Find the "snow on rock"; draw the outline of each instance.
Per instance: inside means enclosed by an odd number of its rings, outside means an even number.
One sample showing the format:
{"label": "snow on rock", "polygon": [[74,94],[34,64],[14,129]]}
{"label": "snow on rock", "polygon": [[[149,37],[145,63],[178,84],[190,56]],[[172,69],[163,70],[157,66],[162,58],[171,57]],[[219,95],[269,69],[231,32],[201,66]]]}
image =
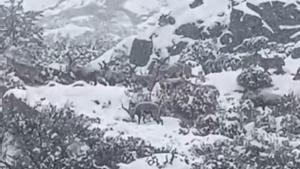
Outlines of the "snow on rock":
{"label": "snow on rock", "polygon": [[[258,5],[262,3],[266,3],[279,2],[277,1],[281,2],[280,1],[285,3],[288,4],[298,4],[299,0],[246,0],[246,2],[253,3],[251,4]],[[299,7],[299,5],[296,6]]]}
{"label": "snow on rock", "polygon": [[[206,28],[214,26],[217,22],[225,25],[230,22],[230,14],[229,1],[225,0],[204,0],[204,4],[196,8],[191,9],[189,5],[192,1],[188,0],[181,1],[169,0],[165,2],[167,2],[167,7],[161,9],[158,15],[153,16],[157,23],[159,15],[170,13],[171,16],[175,18],[176,22],[174,25],[167,25],[161,28],[158,24],[152,25],[148,25],[147,30],[139,32],[136,36],[128,38],[128,39],[121,42],[114,48],[106,53],[98,59],[92,62],[92,69],[98,69],[98,63],[100,62],[109,60],[114,54],[114,50],[123,45],[127,44],[128,49],[130,52],[131,45],[134,38],[141,39],[149,39],[150,36],[154,34],[156,35],[153,39],[153,43],[154,49],[161,49],[163,57],[168,55],[165,48],[172,46],[174,42],[179,42],[183,40],[190,41],[190,39],[179,36],[175,34],[175,30],[179,28],[182,25],[193,22],[197,24]],[[197,23],[199,20],[204,21],[201,23]],[[148,3],[142,3],[147,6]],[[154,55],[149,58],[156,57]],[[138,3],[134,5],[140,5]]]}

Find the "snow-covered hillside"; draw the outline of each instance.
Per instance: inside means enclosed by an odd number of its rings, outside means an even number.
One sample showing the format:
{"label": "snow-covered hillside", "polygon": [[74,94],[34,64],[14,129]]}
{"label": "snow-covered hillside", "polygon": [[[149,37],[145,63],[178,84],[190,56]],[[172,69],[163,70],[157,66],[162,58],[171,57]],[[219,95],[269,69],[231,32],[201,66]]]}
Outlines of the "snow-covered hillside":
{"label": "snow-covered hillside", "polygon": [[[117,164],[122,169],[154,169],[158,168],[173,169],[203,169],[230,168],[234,169],[247,168],[274,168],[300,168],[300,133],[300,109],[299,105],[300,101],[300,48],[297,42],[300,38],[300,0],[155,0],[149,1],[133,0],[48,0],[37,3],[33,0],[25,0],[25,10],[45,10],[45,15],[40,23],[46,28],[45,35],[51,37],[68,36],[72,38],[89,37],[100,34],[113,36],[120,42],[101,56],[84,66],[65,74],[71,78],[69,84],[61,84],[50,80],[41,85],[20,85],[7,91],[3,98],[13,95],[31,107],[38,105],[52,105],[62,108],[66,105],[72,105],[76,114],[100,119],[100,123],[93,123],[92,127],[104,130],[106,137],[139,138],[157,148],[168,148],[177,152],[174,160],[168,161],[174,157],[172,153],[155,153],[148,157],[135,159],[128,163]],[[163,125],[158,125],[155,120],[155,110],[137,110],[138,106],[125,109],[132,101],[149,103],[150,99],[159,111],[165,102],[168,110],[162,116]],[[130,111],[142,114],[151,113],[152,120],[139,124],[130,118]],[[29,74],[27,78],[33,78],[37,75],[25,69]],[[63,73],[55,78],[65,78]]]}
{"label": "snow-covered hillside", "polygon": [[[120,47],[126,46],[126,49],[122,49],[129,55],[134,39],[141,39],[150,41],[149,36],[156,35],[152,40],[154,50],[160,50],[163,57],[170,55],[176,55],[179,53],[172,54],[174,49],[178,48],[182,42],[186,46],[192,43],[196,40],[211,38],[217,39],[216,44],[225,51],[231,51],[236,49],[245,39],[257,36],[265,36],[271,40],[280,43],[294,42],[298,40],[300,31],[299,24],[299,15],[300,7],[297,0],[281,1],[276,0],[272,1],[266,0],[260,0],[235,1],[231,2],[226,0],[203,0],[203,4],[191,9],[190,5],[193,1],[188,0],[179,2],[175,2],[169,0],[166,6],[162,7],[159,13],[149,18],[147,21],[139,25],[146,31],[141,31],[136,35],[120,42],[121,43],[109,51],[100,58],[92,63],[92,67],[96,68],[98,64],[104,60],[108,60],[115,55],[114,51]],[[168,14],[176,20],[175,24],[168,24],[165,26],[159,26],[159,16],[163,14]],[[281,12],[283,16],[273,14]],[[151,58],[156,57],[153,52]],[[171,57],[175,59],[179,57]]]}
{"label": "snow-covered hillside", "polygon": [[[24,5],[25,10],[32,10],[36,11],[40,10],[44,10],[44,18],[41,24],[46,27],[46,35],[55,35],[60,32],[63,36],[67,35],[66,31],[70,26],[68,25],[76,25],[76,29],[68,32],[71,37],[75,37],[81,35],[90,30],[96,34],[100,32],[113,34],[118,38],[123,38],[129,35],[135,34],[139,28],[138,25],[142,23],[154,14],[159,12],[162,6],[169,6],[167,0],[155,0],[147,2],[147,3],[134,0],[62,0],[49,0],[45,1],[25,0]],[[89,29],[85,29],[85,27],[89,27]]]}

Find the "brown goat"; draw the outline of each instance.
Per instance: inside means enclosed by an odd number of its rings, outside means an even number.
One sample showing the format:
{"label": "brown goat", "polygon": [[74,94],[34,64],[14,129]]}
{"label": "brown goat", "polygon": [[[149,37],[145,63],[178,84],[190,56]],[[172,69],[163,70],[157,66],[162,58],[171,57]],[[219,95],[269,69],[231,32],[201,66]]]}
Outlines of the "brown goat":
{"label": "brown goat", "polygon": [[158,125],[159,124],[161,123],[163,126],[163,121],[161,118],[161,106],[160,106],[155,103],[151,102],[142,102],[135,104],[132,102],[129,103],[129,107],[128,109],[124,107],[123,103],[122,105],[122,109],[126,111],[130,116],[133,121],[135,117],[136,114],[138,117],[138,123],[139,125],[142,118],[143,120],[144,124],[145,123],[145,119],[148,114],[150,114],[154,121],[156,121]]}

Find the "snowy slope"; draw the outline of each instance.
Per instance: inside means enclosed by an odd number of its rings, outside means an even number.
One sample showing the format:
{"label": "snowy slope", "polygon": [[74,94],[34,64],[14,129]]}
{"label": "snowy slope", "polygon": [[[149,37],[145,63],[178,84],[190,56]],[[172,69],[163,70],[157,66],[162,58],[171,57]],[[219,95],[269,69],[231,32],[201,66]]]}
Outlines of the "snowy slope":
{"label": "snowy slope", "polygon": [[[230,140],[229,138],[219,135],[209,135],[204,137],[196,136],[191,133],[187,135],[179,134],[179,119],[168,117],[163,117],[164,125],[157,125],[154,121],[139,125],[134,122],[127,122],[122,120],[130,119],[128,115],[125,111],[121,109],[121,103],[128,105],[128,98],[124,93],[127,88],[121,87],[107,87],[100,85],[92,86],[84,82],[79,81],[71,85],[66,86],[52,82],[46,86],[36,87],[26,87],[26,90],[14,89],[7,92],[6,95],[13,94],[17,97],[23,99],[28,104],[32,106],[36,104],[47,105],[50,103],[55,106],[62,107],[66,104],[74,105],[75,111],[79,114],[83,114],[92,117],[97,117],[101,119],[101,124],[93,127],[99,127],[102,129],[109,129],[106,134],[109,136],[117,136],[121,134],[124,137],[132,136],[141,138],[150,143],[156,147],[168,147],[174,149],[176,148],[179,153],[189,154],[189,150],[194,145],[198,145],[203,143],[210,144],[220,141]],[[148,166],[145,159],[141,159],[129,165],[122,165],[122,168],[126,169],[129,167],[136,169],[136,167]],[[179,169],[183,168],[188,165],[183,162],[178,161],[174,163],[178,165]],[[98,105],[93,101],[99,101],[101,105]],[[171,165],[170,168],[174,168]]]}
{"label": "snowy slope", "polygon": [[[153,40],[154,48],[163,50],[162,55],[167,56],[166,48],[174,44],[172,43],[182,41],[191,43],[195,41],[189,38],[177,35],[174,33],[181,25],[191,23],[197,23],[199,27],[203,26],[205,31],[219,23],[222,25],[229,25],[233,8],[255,17],[261,18],[261,14],[248,7],[247,3],[258,5],[264,2],[272,3],[276,0],[249,0],[245,1],[241,0],[236,6],[231,7],[230,1],[224,0],[204,0],[204,4],[194,9],[188,7],[192,0],[157,0],[146,2],[139,0],[125,0],[116,8],[110,8],[114,3],[108,4],[104,1],[88,0],[90,1],[71,1],[65,0],[49,11],[49,18],[56,18],[56,22],[49,24],[46,34],[50,35],[59,33],[73,37],[81,35],[88,31],[91,32],[97,32],[99,28],[94,28],[88,21],[95,19],[95,14],[87,13],[69,16],[63,20],[59,17],[66,16],[66,11],[79,11],[83,9],[91,9],[89,5],[93,4],[106,12],[113,9],[126,13],[134,16],[128,16],[128,20],[109,16],[102,17],[103,24],[111,23],[107,19],[114,19],[115,25],[126,25],[127,28],[134,29],[142,28],[144,30],[128,34],[135,34],[123,39],[120,43],[96,60],[86,66],[92,69],[99,69],[98,63],[104,61],[108,62],[114,55],[116,49],[121,49],[129,56],[134,38],[147,39],[153,33],[158,34]],[[230,140],[229,138],[219,135],[209,135],[205,137],[196,136],[191,132],[186,135],[179,134],[180,127],[178,119],[170,117],[163,117],[164,125],[158,125],[153,121],[145,124],[139,125],[133,122],[128,122],[129,117],[127,113],[121,109],[121,103],[128,105],[129,98],[125,95],[126,88],[118,86],[112,87],[108,87],[100,85],[93,86],[81,81],[68,85],[63,85],[52,82],[45,86],[35,87],[26,86],[26,90],[16,89],[11,90],[6,94],[13,94],[19,98],[23,99],[31,106],[40,103],[44,105],[51,104],[61,107],[68,103],[74,105],[76,113],[86,115],[92,117],[99,117],[101,120],[101,124],[93,127],[99,127],[103,129],[110,129],[106,134],[110,136],[116,136],[121,134],[124,137],[132,136],[142,138],[156,147],[169,146],[176,148],[178,152],[189,155],[189,149],[194,145],[199,145],[203,143],[210,144],[220,141]],[[205,84],[214,85],[220,92],[220,101],[222,108],[226,109],[230,108],[239,103],[242,94],[236,91],[242,91],[236,80],[241,71],[226,71],[219,73],[211,73],[205,77],[206,81]],[[300,59],[293,59],[289,57],[285,61],[284,69],[287,73],[283,75],[276,75],[272,74],[273,86],[264,90],[283,95],[293,92],[300,97],[300,82],[292,79],[300,64]],[[120,164],[121,169],[153,169],[156,167],[147,165],[147,158],[143,159],[139,159],[130,164]],[[176,20],[175,24],[162,27],[157,26],[157,20],[161,13],[170,13]],[[185,169],[189,167],[184,161],[182,157],[178,157],[173,166],[166,166],[166,169]],[[298,25],[279,25],[280,28],[285,29],[298,28]],[[269,23],[263,21],[263,26],[272,32],[272,28]],[[247,124],[248,135],[254,127],[253,124]],[[297,0],[287,0],[285,5],[298,2]],[[37,8],[47,8],[51,6],[49,2],[48,7],[39,3]],[[158,155],[159,161],[163,161],[166,154]],[[139,18],[142,20],[133,24],[132,18]],[[176,62],[179,57],[173,56],[170,62]],[[55,23],[61,23],[58,27],[50,28]],[[144,66],[141,70],[146,70]],[[153,53],[152,58],[156,57]],[[280,136],[276,139],[282,139]],[[199,20],[203,21],[198,23]]]}
{"label": "snowy slope", "polygon": [[[124,137],[132,136],[142,138],[156,147],[164,147],[176,148],[178,152],[186,155],[190,154],[189,150],[193,145],[210,144],[220,141],[232,140],[222,135],[209,135],[204,137],[196,136],[191,132],[186,135],[179,134],[179,120],[171,117],[163,117],[164,125],[157,125],[154,121],[139,125],[134,122],[128,122],[129,118],[128,114],[120,108],[122,103],[127,105],[129,100],[125,93],[126,87],[108,87],[100,85],[93,86],[81,81],[68,85],[62,85],[51,81],[48,85],[39,87],[31,87],[27,86],[25,90],[17,89],[13,89],[7,92],[6,95],[13,94],[19,98],[21,98],[28,104],[32,106],[38,103],[46,106],[50,103],[59,107],[63,107],[66,103],[73,105],[77,113],[86,115],[90,117],[99,117],[102,124],[93,126],[103,129],[108,129],[107,136],[116,136],[121,135]],[[219,73],[213,73],[206,76],[206,84],[211,84],[216,86],[220,92],[220,100],[221,106],[227,109],[237,104],[240,100],[241,94],[235,91],[241,89],[236,82],[236,78],[241,71],[230,71]],[[292,92],[300,96],[300,81],[292,81],[292,74],[288,73],[284,75],[272,75],[274,87],[264,89],[282,95]],[[130,164],[120,164],[121,169],[138,169],[142,167],[152,169],[156,166],[150,166],[146,163],[149,158],[144,159],[139,159]],[[167,165],[166,168],[175,169],[183,169],[189,166],[184,161],[184,157],[178,155],[173,165]],[[300,59],[292,60],[287,59],[285,70],[288,72],[293,72],[296,65],[300,64]],[[163,164],[166,156],[170,156],[170,154],[161,154],[157,156]],[[284,140],[285,138],[269,135],[270,139],[279,139]],[[254,128],[249,124],[246,128],[251,132]],[[95,104],[97,100],[101,104]]]}
{"label": "snowy slope", "polygon": [[[124,46],[126,46],[125,53],[129,54],[131,47],[134,38],[143,39],[149,40],[149,37],[153,34],[158,35],[153,40],[154,48],[159,49],[166,50],[166,47],[172,46],[174,42],[178,42],[182,40],[186,41],[190,41],[190,39],[179,36],[174,33],[176,29],[180,26],[191,22],[195,22],[199,20],[204,21],[198,25],[207,28],[214,26],[217,22],[225,25],[229,24],[230,20],[229,21],[230,14],[229,1],[225,0],[205,0],[203,5],[197,8],[191,9],[188,5],[192,2],[189,0],[184,0],[179,2],[172,0],[168,0],[167,6],[162,8],[159,14],[154,15],[151,21],[154,21],[155,24],[145,24],[139,25],[145,29],[144,31],[140,31],[137,35],[124,40],[120,42],[117,46],[103,54],[99,59],[92,62],[91,65],[86,67],[97,69],[99,63],[103,61],[107,61],[114,56],[114,50]],[[176,19],[176,23],[173,25],[168,25],[161,28],[157,23],[159,15],[160,14],[165,14],[170,13]],[[163,53],[164,58],[167,54],[166,52],[165,55]],[[153,57],[155,57],[153,53]]]}
{"label": "snowy slope", "polygon": [[[166,6],[165,0],[154,0],[149,3],[145,3],[144,1],[128,0],[62,0],[54,7],[47,10],[44,13],[46,17],[43,25],[48,29],[55,29],[51,32],[58,32],[69,24],[75,24],[78,26],[87,26],[94,29],[95,33],[104,31],[115,34],[122,38],[129,35],[135,34],[136,30],[138,29],[138,25],[146,20],[155,13],[159,12],[161,5],[165,4]],[[85,17],[84,22],[78,23],[78,18]],[[57,25],[61,25],[58,28]],[[50,20],[52,22],[47,22]]]}
{"label": "snowy slope", "polygon": [[[68,28],[68,25],[73,24],[77,26],[80,32],[82,26],[87,26],[92,29],[97,33],[96,31],[102,32],[104,30],[119,36],[119,38],[123,38],[129,35],[135,34],[139,24],[140,24],[159,11],[162,6],[168,6],[167,0],[153,0],[146,3],[144,1],[132,0],[24,0],[23,5],[25,11],[33,10],[34,11],[43,11],[44,17],[41,23],[50,33],[46,35],[54,35],[57,33],[61,33],[65,36],[64,30]],[[85,19],[84,23],[78,23],[78,18],[82,17],[86,18]],[[0,0],[0,4],[5,4],[5,0]],[[78,35],[74,34],[77,36],[84,34],[84,32]],[[86,17],[91,16],[93,17]]]}
{"label": "snowy slope", "polygon": [[[145,31],[140,31],[133,38],[131,37],[126,40],[124,40],[114,48],[106,53],[101,57],[90,64],[96,69],[99,62],[106,61],[114,56],[114,50],[122,46],[129,48],[125,50],[126,53],[130,53],[131,46],[134,38],[142,39],[149,40],[150,35],[156,35],[153,41],[154,50],[161,50],[163,57],[168,56],[167,48],[179,42],[186,42],[191,43],[195,40],[175,33],[182,25],[193,23],[204,33],[209,33],[212,29],[224,26],[225,28],[219,37],[213,37],[218,39],[218,44],[220,47],[233,48],[239,45],[244,39],[257,36],[255,32],[252,36],[253,31],[258,33],[265,32],[263,35],[273,40],[286,43],[286,41],[294,41],[299,40],[300,31],[299,22],[293,20],[292,18],[298,18],[299,16],[293,13],[299,13],[300,6],[297,0],[280,1],[276,0],[243,0],[235,1],[234,5],[231,4],[229,0],[203,0],[203,4],[195,8],[191,9],[189,6],[192,0],[184,0],[180,1],[168,0],[164,2],[160,1],[162,6],[158,12],[143,23],[138,26]],[[161,14],[170,14],[177,22],[173,25],[167,25],[162,27],[158,25],[158,19]],[[137,11],[148,10],[148,8],[141,6],[137,7],[140,3],[130,4],[128,0],[129,5],[128,6]],[[222,44],[222,38],[228,36],[234,39],[228,40],[228,44]],[[283,15],[291,20],[280,18],[282,17],[272,14],[280,12],[278,11],[282,10]],[[154,6],[148,6],[156,10],[156,1],[150,4]],[[267,8],[272,7],[273,3],[277,5],[273,9],[268,12]],[[289,14],[290,8],[295,10]],[[261,26],[258,20],[256,21],[258,18],[262,24]],[[254,28],[248,30],[249,26]],[[150,58],[156,57],[154,54]],[[275,23],[270,22],[274,20]],[[217,29],[215,33],[219,32]],[[252,23],[254,19],[255,23]],[[283,4],[282,6],[279,2]]]}

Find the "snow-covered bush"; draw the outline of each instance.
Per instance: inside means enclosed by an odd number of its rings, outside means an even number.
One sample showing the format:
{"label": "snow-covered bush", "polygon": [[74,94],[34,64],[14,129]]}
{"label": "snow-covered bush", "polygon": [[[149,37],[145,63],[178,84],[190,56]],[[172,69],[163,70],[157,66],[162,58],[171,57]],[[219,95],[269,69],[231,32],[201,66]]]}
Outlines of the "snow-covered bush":
{"label": "snow-covered bush", "polygon": [[82,169],[86,168],[95,169],[101,166],[107,166],[112,169],[116,169],[118,163],[129,163],[138,158],[149,156],[157,151],[150,145],[146,144],[143,140],[136,138],[132,138],[124,139],[120,137],[104,137],[105,131],[97,128],[91,128],[91,125],[100,123],[100,119],[93,119],[80,115],[76,115],[71,107],[67,106],[62,109],[58,109],[52,106],[45,108],[38,106],[36,108],[43,111],[38,111],[34,108],[29,107],[22,101],[11,95],[4,98],[3,112],[1,115],[1,129],[5,134],[11,138],[7,144],[14,147],[15,151],[11,154],[7,154],[6,159],[0,159],[6,163],[8,168],[15,169],[23,168],[42,169],[54,168],[67,169],[73,168]]}
{"label": "snow-covered bush", "polygon": [[159,98],[163,98],[164,102],[167,106],[170,112],[173,112],[174,116],[179,118],[187,123],[191,126],[196,125],[197,119],[202,118],[209,114],[213,114],[217,108],[218,104],[219,91],[217,90],[215,86],[207,85],[196,85],[189,82],[182,82],[174,86],[170,86],[162,89]]}
{"label": "snow-covered bush", "polygon": [[26,60],[33,60],[39,57],[41,51],[44,46],[42,34],[43,34],[43,28],[37,24],[37,20],[41,17],[41,12],[25,11],[23,7],[23,1],[10,0],[5,3],[5,5],[1,5],[0,9],[1,13],[0,26],[0,53],[13,46],[22,49],[22,58]]}
{"label": "snow-covered bush", "polygon": [[290,115],[295,115],[299,117],[300,117],[299,113],[300,111],[300,98],[296,95],[294,93],[290,93],[288,94],[283,96],[282,99],[281,103],[276,106],[272,113],[273,115],[277,117],[283,115],[292,114]]}
{"label": "snow-covered bush", "polygon": [[267,44],[269,40],[267,37],[261,36],[256,36],[258,37],[254,37],[246,39],[242,42],[242,43],[237,49],[238,52],[254,52],[258,51],[267,47]]}
{"label": "snow-covered bush", "polygon": [[205,73],[206,74],[225,71],[230,70],[236,70],[240,68],[241,66],[241,62],[239,58],[231,56],[231,55],[223,53],[220,52],[218,48],[213,43],[215,42],[206,40],[207,41],[198,41],[191,45],[186,48],[181,54],[180,60],[184,62],[188,62],[193,63],[193,65],[197,66],[201,65],[202,66]]}
{"label": "snow-covered bush", "polygon": [[215,60],[218,52],[218,48],[213,44],[215,43],[208,41],[196,41],[195,43],[186,47],[187,48],[182,51],[180,58],[181,61],[190,61],[194,62],[198,65],[202,65],[208,60]]}
{"label": "snow-covered bush", "polygon": [[282,99],[281,103],[276,106],[272,111],[272,115],[276,117],[277,118],[281,119],[280,121],[280,125],[278,129],[281,136],[289,136],[293,135],[295,136],[299,134],[300,134],[300,126],[299,128],[300,117],[299,112],[300,114],[300,105],[299,107],[300,99],[295,94],[291,93],[290,94],[283,96]]}
{"label": "snow-covered bush", "polygon": [[227,110],[218,109],[213,113],[208,114],[197,120],[196,127],[197,131],[196,135],[206,136],[210,134],[220,134],[227,137],[232,138],[234,138],[246,132],[245,131],[243,124],[245,123],[244,114],[244,113],[240,107],[235,107]]}
{"label": "snow-covered bush", "polygon": [[258,66],[260,61],[262,57],[260,54],[256,53],[252,55],[248,55],[241,57],[241,62],[240,64],[243,69],[247,69],[253,67]]}
{"label": "snow-covered bush", "polygon": [[299,152],[299,148],[292,146],[288,140],[283,142],[268,140],[263,137],[260,137],[252,135],[254,136],[248,137],[241,136],[231,141],[213,144],[205,144],[198,146],[194,146],[190,151],[201,161],[193,164],[192,163],[193,169],[224,169],[222,168],[230,169],[253,168],[282,168],[295,169],[300,167],[299,158],[300,160]]}
{"label": "snow-covered bush", "polygon": [[237,78],[237,80],[238,84],[246,89],[252,90],[256,90],[262,88],[271,87],[272,85],[272,80],[268,73],[267,73],[260,69],[256,67],[255,68],[251,68],[243,70],[243,71]]}
{"label": "snow-covered bush", "polygon": [[54,39],[46,39],[47,44],[47,48],[44,49],[43,54],[41,60],[44,64],[58,63],[65,64],[69,70],[67,71],[70,71],[72,67],[79,66],[83,66],[90,62],[91,61],[101,56],[110,46],[109,47],[104,44],[109,42],[103,42],[100,40],[94,41],[78,42],[72,39],[64,37],[61,37],[61,38],[53,40]]}
{"label": "snow-covered bush", "polygon": [[205,62],[202,66],[203,66],[203,69],[206,74],[219,72],[231,70],[235,71],[236,70],[240,68],[241,68],[241,60],[238,58],[233,57],[229,55],[222,54],[215,59],[214,60],[210,59]]}

